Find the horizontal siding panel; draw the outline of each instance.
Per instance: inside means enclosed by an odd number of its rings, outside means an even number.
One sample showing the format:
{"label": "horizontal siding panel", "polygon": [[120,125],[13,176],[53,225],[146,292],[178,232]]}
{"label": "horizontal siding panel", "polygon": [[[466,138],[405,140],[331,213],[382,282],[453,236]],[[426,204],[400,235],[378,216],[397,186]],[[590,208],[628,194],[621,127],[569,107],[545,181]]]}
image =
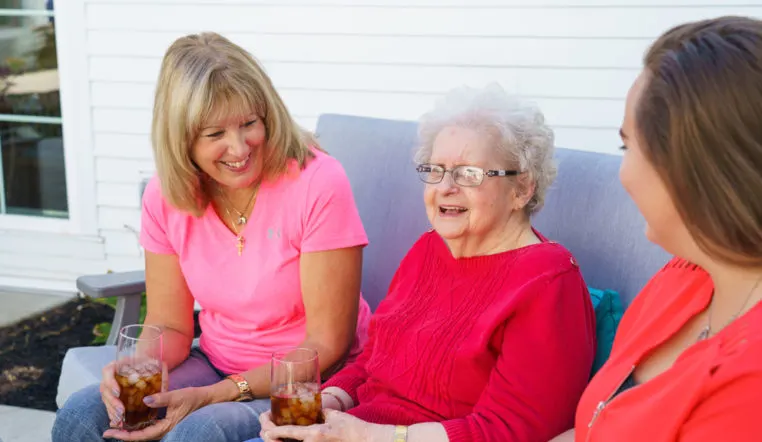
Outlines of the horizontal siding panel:
{"label": "horizontal siding panel", "polygon": [[98,224],[101,229],[110,230],[126,230],[131,229],[135,231],[139,231],[141,224],[141,211],[137,208],[132,209],[106,206],[98,207]]}
{"label": "horizontal siding panel", "polygon": [[102,81],[148,83],[155,84],[158,76],[162,60],[158,57],[146,58],[141,58],[125,56],[121,57],[101,55],[96,56],[91,56],[89,62],[89,77],[91,81]]}
{"label": "horizontal siding panel", "polygon": [[124,272],[142,270],[145,268],[144,257],[119,256],[117,255],[109,255],[106,261],[107,268],[114,272]]}
{"label": "horizontal siding panel", "polygon": [[317,124],[318,118],[317,116],[313,117],[309,117],[295,116],[294,118],[295,122],[303,128],[309,131],[314,132],[316,128]]}
{"label": "horizontal siding panel", "polygon": [[[291,112],[306,115],[318,116],[325,113],[336,113],[384,118],[415,120],[433,106],[438,96],[433,94],[337,91],[291,90],[282,89],[280,93]],[[537,102],[545,114],[550,124],[561,126],[608,127],[620,125],[624,105],[623,100],[563,99],[530,97],[531,100]],[[94,83],[92,97],[94,104],[104,106],[114,102],[126,108],[134,108],[137,110],[118,110],[137,114],[137,118],[150,119],[149,103],[152,90],[151,86],[136,84]],[[97,123],[100,119],[99,114],[104,110],[95,108],[94,117],[96,124],[96,130],[101,130]],[[140,126],[145,128],[149,125],[144,121]],[[141,108],[145,108],[142,115],[137,113]]]}
{"label": "horizontal siding panel", "polygon": [[12,289],[25,289],[34,292],[46,292],[51,294],[60,296],[64,299],[72,297],[77,294],[76,285],[76,278],[73,276],[64,277],[59,274],[55,274],[40,276],[38,271],[34,269],[20,269],[16,270],[9,270],[13,273],[3,275],[0,269],[0,287],[8,287]]}
{"label": "horizontal siding panel", "polygon": [[[263,65],[277,88],[321,89],[338,90],[441,93],[460,85],[477,85],[498,82],[509,91],[529,96],[577,98],[623,98],[639,71],[635,69],[612,70],[590,69],[562,69],[491,67],[465,67],[310,63],[268,62]],[[160,67],[160,60],[155,58],[99,57],[91,58],[90,69],[93,81],[146,83],[153,87]]]}
{"label": "horizontal siding panel", "polygon": [[[93,129],[96,135],[103,133],[114,135],[143,136],[148,136],[150,132],[151,121],[152,115],[150,110],[144,109],[120,109],[94,108],[92,112],[93,118]],[[308,129],[313,129],[317,121],[317,115],[293,115],[294,118],[297,123]]]}
{"label": "horizontal siding panel", "polygon": [[20,255],[27,255],[36,256],[44,260],[47,256],[60,257],[71,257],[75,259],[102,259],[104,255],[104,245],[101,238],[94,236],[83,237],[71,235],[46,233],[42,232],[8,231],[0,231],[0,253],[16,253]]}
{"label": "horizontal siding panel", "polygon": [[[643,54],[650,43],[650,39],[615,40],[609,39],[499,38],[417,37],[311,35],[264,35],[225,32],[228,38],[250,51],[264,63],[275,61],[369,64],[392,64],[462,66],[556,67],[579,68],[617,68],[640,69]],[[162,57],[171,43],[183,34],[178,32],[101,30],[88,32],[88,54],[106,56]]]}
{"label": "horizontal siding panel", "polygon": [[101,235],[104,239],[106,252],[109,256],[114,255],[130,257],[139,257],[143,256],[142,248],[139,242],[139,238],[137,233],[124,229],[120,230],[102,230]]}
{"label": "horizontal siding panel", "polygon": [[612,154],[619,154],[619,148],[622,144],[618,134],[618,127],[610,128],[554,128],[555,136],[556,146],[566,148]]}
{"label": "horizontal siding panel", "polygon": [[139,160],[153,160],[153,155],[151,145],[150,136],[147,134],[138,135],[101,133],[95,133],[93,142],[95,155],[102,158],[113,158]]}
{"label": "horizontal siding panel", "polygon": [[103,182],[97,184],[96,201],[99,206],[104,206],[120,208],[129,208],[140,209],[139,184],[119,184]]}
{"label": "horizontal siding panel", "polygon": [[[531,6],[539,8],[544,7],[565,7],[569,8],[584,7],[632,7],[655,6],[665,7],[682,6],[714,6],[718,5],[718,0],[476,0],[472,1],[468,0],[86,0],[87,3],[126,4],[149,4],[214,5],[294,5],[359,6],[402,7],[416,6],[421,7],[443,7],[478,8],[491,7],[510,8]],[[722,7],[753,6],[762,4],[761,0],[726,0]]]}
{"label": "horizontal siding panel", "polygon": [[762,11],[759,7],[742,7],[719,9],[715,7],[671,8],[630,8],[612,7],[590,8],[555,8],[517,7],[510,10],[486,8],[414,8],[322,6],[276,6],[211,4],[207,5],[117,4],[91,4],[87,9],[87,28],[137,31],[161,29],[182,32],[205,29],[222,29],[228,32],[248,32],[288,34],[405,35],[492,36],[507,36],[518,37],[533,36],[552,37],[653,38],[668,28],[682,21],[704,19],[726,13],[753,16],[759,15]]}
{"label": "horizontal siding panel", "polygon": [[99,158],[96,158],[96,180],[99,182],[124,183],[129,184],[137,184],[143,179],[152,175],[155,169],[153,161],[127,159]]}
{"label": "horizontal siding panel", "polygon": [[[146,135],[150,134],[152,114],[150,110],[144,109],[117,109],[93,108],[92,115],[92,123],[93,129],[96,134],[100,132],[116,134],[137,135]],[[122,103],[114,102],[114,106],[118,106]]]}
{"label": "horizontal siding panel", "polygon": [[91,260],[77,258],[70,256],[43,256],[31,254],[23,254],[16,252],[0,252],[0,273],[12,275],[38,269],[52,277],[76,277],[81,275],[90,274],[105,273],[106,269],[105,262],[103,258]]}

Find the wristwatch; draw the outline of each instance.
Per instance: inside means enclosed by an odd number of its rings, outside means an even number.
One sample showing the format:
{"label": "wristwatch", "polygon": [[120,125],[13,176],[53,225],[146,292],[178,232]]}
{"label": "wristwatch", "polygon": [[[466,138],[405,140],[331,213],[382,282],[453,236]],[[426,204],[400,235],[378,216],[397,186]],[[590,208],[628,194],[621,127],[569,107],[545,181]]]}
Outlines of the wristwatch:
{"label": "wristwatch", "polygon": [[239,396],[234,400],[238,402],[245,401],[250,401],[254,399],[254,398],[248,383],[243,377],[237,374],[233,374],[226,377],[228,379],[235,383],[239,391]]}

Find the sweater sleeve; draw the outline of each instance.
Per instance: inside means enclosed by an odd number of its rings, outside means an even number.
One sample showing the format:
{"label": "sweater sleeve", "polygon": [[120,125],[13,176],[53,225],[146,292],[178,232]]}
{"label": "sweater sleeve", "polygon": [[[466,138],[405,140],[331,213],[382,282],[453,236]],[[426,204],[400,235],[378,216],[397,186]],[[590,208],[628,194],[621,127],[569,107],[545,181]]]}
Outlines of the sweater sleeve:
{"label": "sweater sleeve", "polygon": [[[371,317],[368,332],[368,338],[360,354],[354,362],[350,363],[331,378],[324,383],[323,388],[332,387],[336,387],[340,388],[349,394],[355,405],[359,404],[357,393],[358,388],[367,381],[368,375],[365,365],[372,355],[374,350],[377,323],[376,325],[375,315]],[[392,301],[390,293],[394,293],[400,277],[400,269],[405,268],[402,263],[394,275],[390,284],[387,296],[378,306],[377,311],[382,310]],[[403,259],[403,264],[408,258]]]}
{"label": "sweater sleeve", "polygon": [[726,382],[696,407],[681,428],[677,440],[681,442],[695,442],[712,441],[735,442],[758,440],[762,434],[762,419],[758,416],[762,405],[762,375],[757,371],[733,378]]}
{"label": "sweater sleeve", "polygon": [[366,382],[368,374],[365,368],[366,363],[372,354],[374,345],[374,339],[375,321],[371,317],[371,323],[369,327],[368,338],[362,351],[355,361],[350,363],[323,384],[323,388],[333,387],[337,387],[348,393],[356,406],[359,402],[357,392],[358,388]]}
{"label": "sweater sleeve", "polygon": [[596,347],[594,313],[586,286],[579,272],[575,269],[544,280],[539,280],[527,287],[529,298],[506,320],[502,331],[503,337],[496,363],[488,382],[471,414],[466,417],[442,422],[451,442],[479,441],[510,442],[545,442],[573,426],[576,405],[589,379]]}

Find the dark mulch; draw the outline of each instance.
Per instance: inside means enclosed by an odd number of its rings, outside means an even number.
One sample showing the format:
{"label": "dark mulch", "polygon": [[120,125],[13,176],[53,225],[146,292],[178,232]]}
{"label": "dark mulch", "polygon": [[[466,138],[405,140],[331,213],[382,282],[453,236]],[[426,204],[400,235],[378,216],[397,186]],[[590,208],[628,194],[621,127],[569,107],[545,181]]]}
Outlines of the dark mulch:
{"label": "dark mulch", "polygon": [[67,303],[38,315],[0,329],[0,404],[55,411],[55,398],[62,360],[67,350],[72,347],[91,345],[94,339],[93,329],[97,323],[112,321],[114,310],[110,306],[83,299],[75,299]]}
{"label": "dark mulch", "polygon": [[93,330],[96,325],[103,322],[111,322],[114,311],[111,307],[91,300],[78,298],[38,315],[8,326],[0,328],[0,404],[55,411],[56,407],[55,400],[58,380],[64,355],[69,348],[93,345],[94,337]]}

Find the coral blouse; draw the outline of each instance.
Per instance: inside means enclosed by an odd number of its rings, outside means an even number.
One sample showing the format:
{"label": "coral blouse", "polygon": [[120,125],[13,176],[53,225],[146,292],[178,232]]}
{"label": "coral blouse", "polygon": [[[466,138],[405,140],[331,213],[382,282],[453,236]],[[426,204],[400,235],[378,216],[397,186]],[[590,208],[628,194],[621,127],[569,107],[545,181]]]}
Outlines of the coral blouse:
{"label": "coral blouse", "polygon": [[652,379],[612,397],[637,364],[648,352],[673,336],[693,317],[708,307],[713,292],[713,282],[703,269],[682,259],[673,259],[653,277],[627,310],[619,327],[610,358],[588,386],[579,404],[576,415],[575,442],[664,442],[668,441],[713,442],[762,441],[762,302],[755,306],[711,338],[696,343],[684,351],[669,369]]}

